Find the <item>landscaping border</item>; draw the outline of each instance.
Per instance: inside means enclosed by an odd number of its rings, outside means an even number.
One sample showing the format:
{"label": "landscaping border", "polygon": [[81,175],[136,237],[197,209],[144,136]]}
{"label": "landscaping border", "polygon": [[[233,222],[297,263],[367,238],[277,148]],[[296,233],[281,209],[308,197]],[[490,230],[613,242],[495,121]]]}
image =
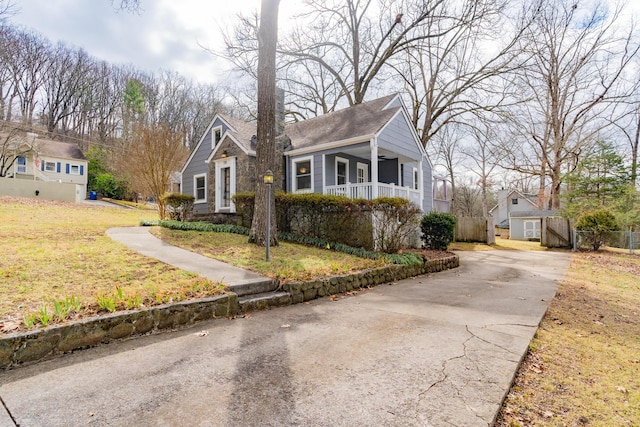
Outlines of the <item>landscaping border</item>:
{"label": "landscaping border", "polygon": [[[202,321],[232,317],[241,311],[238,295],[231,292],[224,295],[203,299],[187,301],[157,306],[146,309],[121,312],[89,318],[78,321],[10,335],[0,338],[0,370],[33,363],[77,350],[88,348],[113,341],[188,327]],[[331,277],[307,282],[294,282],[283,284],[282,289],[291,295],[281,305],[294,304],[325,296],[378,285],[430,273],[438,272],[458,267],[460,262],[457,254],[450,257],[427,261],[422,264],[412,266],[394,265],[347,275]]]}

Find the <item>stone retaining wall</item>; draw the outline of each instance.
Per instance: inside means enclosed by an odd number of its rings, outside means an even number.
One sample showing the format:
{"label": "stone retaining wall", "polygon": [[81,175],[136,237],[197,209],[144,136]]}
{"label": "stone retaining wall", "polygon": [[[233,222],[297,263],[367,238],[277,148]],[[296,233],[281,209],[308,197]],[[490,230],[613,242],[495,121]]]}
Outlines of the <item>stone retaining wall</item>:
{"label": "stone retaining wall", "polygon": [[238,298],[236,294],[231,293],[226,295],[211,298],[159,306],[144,310],[121,312],[87,319],[69,324],[57,325],[24,333],[12,334],[0,340],[0,369],[36,361],[60,354],[94,346],[115,340],[158,332],[163,330],[181,328],[201,321],[228,317],[236,314],[238,307]]}
{"label": "stone retaining wall", "polygon": [[459,267],[459,257],[455,255],[450,257],[427,261],[421,265],[415,266],[407,266],[395,265],[357,273],[306,282],[293,282],[284,284],[282,288],[291,295],[292,304],[299,303],[321,297],[351,291],[358,289],[392,282],[424,274],[437,272]]}
{"label": "stone retaining wall", "polygon": [[[22,333],[13,334],[0,338],[0,369],[34,362],[61,354],[98,345],[102,343],[153,333],[169,329],[178,329],[192,325],[197,322],[233,316],[241,310],[238,297],[234,292],[217,297],[158,306],[143,310],[122,312],[91,318],[68,324],[54,326]],[[396,281],[424,274],[437,272],[458,267],[460,258],[456,255],[446,258],[428,261],[418,266],[405,266],[395,265],[348,275],[334,277],[307,282],[295,282],[284,284],[282,288],[289,294],[280,297],[277,303],[265,305],[267,306],[294,304],[325,296]],[[261,308],[258,303],[254,308]]]}

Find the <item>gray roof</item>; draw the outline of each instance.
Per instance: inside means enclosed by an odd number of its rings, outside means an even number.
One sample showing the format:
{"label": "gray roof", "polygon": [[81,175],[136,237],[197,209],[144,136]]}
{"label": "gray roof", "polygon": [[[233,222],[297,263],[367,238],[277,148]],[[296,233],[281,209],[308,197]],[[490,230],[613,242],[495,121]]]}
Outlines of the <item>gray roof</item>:
{"label": "gray roof", "polygon": [[556,210],[533,210],[529,211],[511,212],[509,217],[516,218],[521,218],[534,217],[538,218],[552,216],[556,216],[558,211]]}
{"label": "gray roof", "polygon": [[[291,141],[291,148],[295,149],[315,146],[323,144],[376,134],[396,113],[401,107],[382,109],[398,95],[392,94],[381,98],[359,104],[340,110],[302,121],[286,125],[284,133]],[[225,115],[220,115],[234,130],[230,132],[244,149],[254,151],[256,147],[251,141],[257,132],[255,123],[247,122],[229,117]]]}
{"label": "gray roof", "polygon": [[220,115],[224,121],[228,123],[232,127],[234,131],[229,131],[243,148],[248,151],[255,151],[256,148],[254,144],[251,143],[252,137],[256,135],[257,132],[255,123],[246,122],[241,120],[235,119],[224,115]]}
{"label": "gray roof", "polygon": [[[21,134],[11,135],[11,139],[18,145],[27,146],[41,155],[60,158],[78,160],[86,160],[86,158],[77,144],[39,138],[31,139],[34,134],[26,135]],[[0,133],[0,138],[4,140],[5,138],[9,137],[9,134],[5,133]],[[32,143],[26,140],[33,141]]]}
{"label": "gray roof", "polygon": [[58,141],[38,139],[37,143],[39,148],[38,150],[40,155],[69,159],[82,160],[86,160],[86,158],[77,144],[73,143],[67,143]]}
{"label": "gray roof", "polygon": [[284,133],[289,137],[293,149],[303,148],[375,134],[396,114],[400,107],[383,109],[398,94],[392,94],[387,96],[310,119],[287,125]]}

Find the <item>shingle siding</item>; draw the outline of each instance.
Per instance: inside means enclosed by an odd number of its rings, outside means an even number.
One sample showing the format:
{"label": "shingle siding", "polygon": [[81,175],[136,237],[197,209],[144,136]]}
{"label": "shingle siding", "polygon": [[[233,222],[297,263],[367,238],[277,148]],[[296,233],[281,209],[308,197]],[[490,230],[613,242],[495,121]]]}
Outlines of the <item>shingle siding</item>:
{"label": "shingle siding", "polygon": [[413,133],[403,115],[399,113],[387,124],[378,136],[377,141],[379,148],[386,149],[410,158],[418,160],[422,157],[419,149],[416,145]]}
{"label": "shingle siding", "polygon": [[423,192],[424,196],[422,210],[427,213],[433,211],[433,196],[432,198],[433,189],[432,172],[430,164],[425,157],[422,163]]}
{"label": "shingle siding", "polygon": [[[220,125],[221,123],[218,118],[207,132],[202,139],[200,144],[196,148],[196,152],[194,152],[189,162],[186,166],[182,174],[182,185],[181,189],[183,194],[195,196],[194,191],[194,175],[208,174],[208,164],[205,162],[210,154],[212,149],[212,132],[215,127]],[[209,211],[207,202],[194,204],[193,211],[195,213],[208,213]],[[209,178],[207,184],[210,185]]]}

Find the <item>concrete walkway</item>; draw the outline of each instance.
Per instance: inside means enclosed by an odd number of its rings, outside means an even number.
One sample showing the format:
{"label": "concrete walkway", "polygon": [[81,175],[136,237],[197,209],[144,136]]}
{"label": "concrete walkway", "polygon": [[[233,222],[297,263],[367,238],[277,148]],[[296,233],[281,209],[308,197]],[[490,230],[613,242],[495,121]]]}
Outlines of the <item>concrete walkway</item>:
{"label": "concrete walkway", "polygon": [[519,364],[569,263],[570,254],[555,252],[486,251],[460,253],[461,268],[381,286],[333,301],[327,298],[267,311],[255,312],[245,318],[212,321],[187,330],[114,343],[3,373],[0,379],[0,395],[9,411],[0,425],[15,426],[8,416],[9,412],[20,426],[339,426],[491,426]]}
{"label": "concrete walkway", "polygon": [[241,269],[230,265],[171,245],[150,234],[149,227],[121,227],[108,229],[106,234],[113,239],[142,254],[190,272],[194,272],[215,282],[221,282],[227,285],[232,289],[237,286],[249,285],[255,283],[260,283],[271,280],[259,274]]}

